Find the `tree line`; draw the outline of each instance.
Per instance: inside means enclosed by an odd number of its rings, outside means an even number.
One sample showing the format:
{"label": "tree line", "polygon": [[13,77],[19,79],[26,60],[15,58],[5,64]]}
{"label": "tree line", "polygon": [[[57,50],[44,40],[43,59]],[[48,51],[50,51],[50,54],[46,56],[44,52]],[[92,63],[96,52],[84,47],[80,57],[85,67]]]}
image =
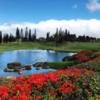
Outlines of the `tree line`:
{"label": "tree line", "polygon": [[0,43],[5,42],[3,43],[12,42],[17,42],[15,41],[20,42],[31,42],[36,40],[36,29],[35,29],[33,34],[31,30],[32,29],[28,29],[27,26],[24,32],[22,28],[20,30],[17,26],[16,31],[15,35],[14,35],[10,33],[8,34],[9,33],[2,34],[2,31],[0,31]]}
{"label": "tree line", "polygon": [[8,33],[2,34],[2,31],[0,31],[0,43],[14,42],[18,41],[19,42],[27,42],[42,41],[55,42],[57,45],[57,43],[61,43],[65,41],[76,42],[74,41],[85,42],[94,42],[100,40],[100,39],[96,38],[97,37],[93,37],[82,35],[76,36],[76,34],[71,34],[70,31],[66,30],[68,29],[64,30],[60,29],[57,28],[55,33],[52,35],[50,35],[50,32],[47,32],[46,34],[46,38],[42,37],[37,38],[37,33],[36,28],[33,33],[30,28],[29,30],[27,26],[24,32],[22,28],[20,30],[17,26],[15,36],[12,34],[10,33],[9,35]]}

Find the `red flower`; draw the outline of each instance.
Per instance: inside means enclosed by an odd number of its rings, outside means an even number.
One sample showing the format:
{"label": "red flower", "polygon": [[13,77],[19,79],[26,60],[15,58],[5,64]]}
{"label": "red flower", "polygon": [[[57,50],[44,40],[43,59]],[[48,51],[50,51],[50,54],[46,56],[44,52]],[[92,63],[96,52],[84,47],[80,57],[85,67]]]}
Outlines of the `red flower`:
{"label": "red flower", "polygon": [[21,84],[16,84],[14,87],[14,91],[22,90],[20,89],[22,88]]}
{"label": "red flower", "polygon": [[19,98],[18,100],[28,100],[26,95],[22,94],[21,95],[20,93]]}
{"label": "red flower", "polygon": [[31,94],[30,87],[29,85],[24,85],[26,86],[22,86],[21,92],[27,95],[30,95]]}
{"label": "red flower", "polygon": [[42,100],[41,96],[37,96],[36,100]]}
{"label": "red flower", "polygon": [[[32,100],[34,99],[34,96],[37,96],[36,99],[37,100],[42,100],[42,99],[41,95],[38,94],[40,94],[44,93],[44,95],[48,94],[48,96],[59,96],[59,98],[62,97],[61,99],[63,100],[63,95],[60,95],[60,96],[56,93],[65,94],[63,93],[70,95],[68,94],[76,93],[79,89],[79,88],[76,83],[77,82],[79,81],[80,82],[81,77],[85,76],[83,75],[88,75],[92,73],[93,73],[93,72],[84,68],[67,68],[69,69],[53,72],[42,74],[37,74],[29,76],[26,77],[26,76],[16,78],[16,79],[11,81],[4,85],[0,87],[0,99],[3,100],[29,100],[27,99]],[[46,91],[48,93],[45,93]],[[39,95],[38,97],[37,95],[38,95]],[[82,84],[83,86],[83,83]]]}
{"label": "red flower", "polygon": [[59,87],[59,92],[64,93],[68,93],[68,94],[72,92],[76,87],[75,87],[73,83],[72,85],[72,82],[65,81],[63,85],[61,85],[60,89]]}
{"label": "red flower", "polygon": [[11,100],[18,100],[18,97],[16,96],[14,96],[9,99]]}
{"label": "red flower", "polygon": [[4,99],[4,98],[8,97],[8,88],[6,86],[2,86],[0,89],[0,97]]}
{"label": "red flower", "polygon": [[49,76],[48,76],[50,81],[54,82],[55,83],[59,80],[55,74],[49,74]]}
{"label": "red flower", "polygon": [[6,86],[2,86],[0,89],[0,93],[4,92],[2,93],[4,93],[8,91],[8,88]]}
{"label": "red flower", "polygon": [[5,92],[2,96],[1,98],[3,99],[7,99],[9,95],[9,94]]}

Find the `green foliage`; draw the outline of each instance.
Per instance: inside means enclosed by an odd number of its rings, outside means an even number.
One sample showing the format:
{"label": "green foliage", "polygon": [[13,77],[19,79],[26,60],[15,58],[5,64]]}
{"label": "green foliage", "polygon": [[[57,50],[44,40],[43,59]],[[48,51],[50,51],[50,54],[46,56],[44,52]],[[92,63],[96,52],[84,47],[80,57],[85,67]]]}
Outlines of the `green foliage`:
{"label": "green foliage", "polygon": [[94,73],[95,77],[94,76],[90,82],[90,87],[93,92],[95,96],[98,95],[100,95],[100,73],[98,72],[96,72]]}
{"label": "green foliage", "polygon": [[87,63],[82,63],[76,66],[80,68],[85,68],[93,70],[99,72],[100,70],[100,62],[85,62]]}

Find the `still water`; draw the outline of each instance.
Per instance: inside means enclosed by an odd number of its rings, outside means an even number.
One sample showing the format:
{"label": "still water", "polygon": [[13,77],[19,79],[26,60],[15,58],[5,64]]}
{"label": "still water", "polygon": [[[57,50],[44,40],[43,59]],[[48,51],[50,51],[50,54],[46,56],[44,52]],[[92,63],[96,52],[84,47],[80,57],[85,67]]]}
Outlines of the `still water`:
{"label": "still water", "polygon": [[[33,64],[37,62],[42,62],[46,61],[50,62],[57,61],[62,61],[63,57],[68,56],[74,55],[73,54],[73,53],[57,52],[49,50],[16,50],[12,51],[8,51],[1,53],[0,54],[0,76],[20,76],[18,73],[14,72],[6,72],[2,71],[5,70],[3,69],[7,67],[7,63],[14,62],[21,62],[22,65],[29,64]],[[40,68],[40,70],[36,70],[34,66],[33,65],[32,70],[26,70],[22,71],[22,75],[28,74],[27,75],[39,73],[43,73],[51,71],[55,71],[52,69],[44,69]]]}

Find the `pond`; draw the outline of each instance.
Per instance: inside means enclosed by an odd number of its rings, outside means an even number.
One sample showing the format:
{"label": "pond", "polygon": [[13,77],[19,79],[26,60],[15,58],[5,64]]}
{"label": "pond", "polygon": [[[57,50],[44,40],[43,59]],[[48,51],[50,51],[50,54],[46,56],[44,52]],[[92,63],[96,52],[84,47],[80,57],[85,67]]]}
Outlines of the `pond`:
{"label": "pond", "polygon": [[[58,61],[62,61],[63,57],[68,56],[70,56],[74,54],[72,53],[61,52],[57,52],[50,50],[16,50],[12,51],[8,51],[1,53],[0,54],[0,76],[20,76],[18,73],[14,72],[6,72],[2,71],[5,70],[3,69],[7,67],[7,63],[14,62],[22,62],[20,63],[24,65],[29,64],[33,64],[37,62],[49,62]],[[54,69],[44,69],[40,68],[40,70],[35,70],[37,69],[33,66],[31,70],[26,70],[22,71],[22,75],[26,74],[28,75],[32,74],[41,73],[52,71],[54,71]]]}

